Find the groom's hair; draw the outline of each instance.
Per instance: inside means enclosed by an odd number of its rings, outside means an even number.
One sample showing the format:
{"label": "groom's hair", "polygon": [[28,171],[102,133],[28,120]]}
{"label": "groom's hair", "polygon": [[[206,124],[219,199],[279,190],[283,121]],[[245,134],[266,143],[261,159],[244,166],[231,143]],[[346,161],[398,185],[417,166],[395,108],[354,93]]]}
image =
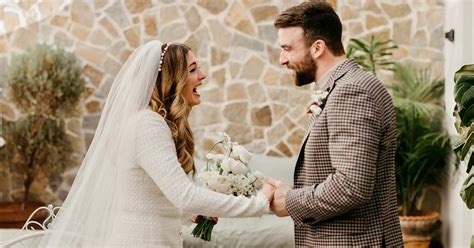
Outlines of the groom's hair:
{"label": "groom's hair", "polygon": [[341,39],[342,33],[342,23],[330,4],[324,1],[318,2],[311,1],[313,2],[304,2],[299,5],[288,8],[276,17],[274,24],[275,28],[301,27],[304,31],[306,42],[309,46],[319,39],[323,40],[331,52],[336,56],[344,54],[344,50]]}

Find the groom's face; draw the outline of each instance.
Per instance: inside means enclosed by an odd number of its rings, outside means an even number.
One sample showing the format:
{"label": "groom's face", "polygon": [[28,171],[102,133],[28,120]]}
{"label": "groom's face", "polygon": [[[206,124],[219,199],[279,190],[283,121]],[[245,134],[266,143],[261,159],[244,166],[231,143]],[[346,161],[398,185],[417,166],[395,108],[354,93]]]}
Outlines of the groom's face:
{"label": "groom's face", "polygon": [[287,28],[280,28],[278,31],[279,40],[281,49],[280,58],[280,64],[287,66],[288,69],[292,70],[295,78],[295,85],[300,86],[314,82],[317,69],[317,66],[311,57],[309,48],[305,40],[303,28],[299,27],[289,27]]}

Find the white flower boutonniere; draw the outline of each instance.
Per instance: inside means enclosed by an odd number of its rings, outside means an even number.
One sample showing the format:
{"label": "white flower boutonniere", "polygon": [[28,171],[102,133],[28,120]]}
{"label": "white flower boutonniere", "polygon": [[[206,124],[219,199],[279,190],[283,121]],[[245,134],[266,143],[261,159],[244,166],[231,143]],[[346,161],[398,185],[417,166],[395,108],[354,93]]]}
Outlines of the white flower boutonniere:
{"label": "white flower boutonniere", "polygon": [[317,116],[319,116],[321,113],[323,109],[330,91],[327,90],[325,91],[320,90],[316,90],[315,92],[314,90],[311,96],[312,101],[309,107],[308,106],[307,113],[309,114],[313,114],[313,113]]}

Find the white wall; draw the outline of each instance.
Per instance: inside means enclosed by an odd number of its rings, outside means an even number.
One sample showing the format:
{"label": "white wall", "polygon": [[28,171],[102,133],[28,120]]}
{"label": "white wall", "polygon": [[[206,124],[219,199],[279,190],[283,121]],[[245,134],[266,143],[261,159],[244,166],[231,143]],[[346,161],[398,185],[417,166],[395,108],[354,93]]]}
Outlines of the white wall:
{"label": "white wall", "polygon": [[[474,0],[446,0],[445,17],[445,31],[455,29],[455,41],[451,42],[445,39],[445,74],[446,86],[445,97],[448,123],[448,127],[451,134],[455,135],[454,120],[452,113],[455,105],[454,98],[454,74],[463,64],[474,64],[474,20],[472,16],[474,12]],[[466,176],[465,170],[466,166],[462,164],[457,172],[456,172],[446,190],[446,197],[443,206],[443,211],[442,218],[443,223],[444,243],[446,247],[468,247],[471,237],[474,233],[474,210],[469,210],[459,196],[460,187]]]}

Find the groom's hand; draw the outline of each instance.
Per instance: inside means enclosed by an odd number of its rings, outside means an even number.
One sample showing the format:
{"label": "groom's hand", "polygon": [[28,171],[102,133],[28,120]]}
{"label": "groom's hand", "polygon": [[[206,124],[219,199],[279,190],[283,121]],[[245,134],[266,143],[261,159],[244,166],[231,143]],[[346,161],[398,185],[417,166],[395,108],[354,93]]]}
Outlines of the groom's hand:
{"label": "groom's hand", "polygon": [[267,183],[272,185],[275,189],[275,192],[273,200],[270,207],[271,209],[277,216],[282,217],[287,216],[289,215],[286,206],[286,196],[288,191],[292,189],[288,184],[278,181],[272,178],[268,177],[269,178],[266,178]]}
{"label": "groom's hand", "polygon": [[271,203],[273,200],[275,189],[271,184],[267,183],[266,183],[261,190],[261,191],[266,197],[269,203]]}

